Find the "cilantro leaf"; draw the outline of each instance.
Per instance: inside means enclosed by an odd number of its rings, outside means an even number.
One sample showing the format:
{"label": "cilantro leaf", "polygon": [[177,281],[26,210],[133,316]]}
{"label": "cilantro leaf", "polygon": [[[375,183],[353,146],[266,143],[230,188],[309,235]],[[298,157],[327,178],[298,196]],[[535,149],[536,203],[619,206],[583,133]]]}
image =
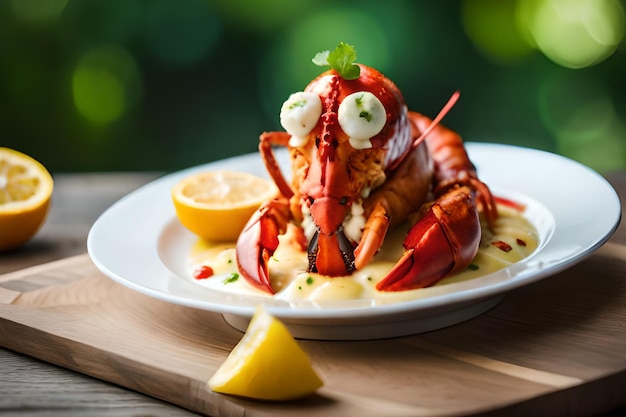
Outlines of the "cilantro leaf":
{"label": "cilantro leaf", "polygon": [[333,51],[323,51],[318,53],[313,59],[313,63],[320,66],[329,66],[333,69],[343,78],[347,80],[352,80],[358,78],[360,74],[360,67],[354,63],[356,60],[356,52],[353,46],[352,46],[341,41]]}
{"label": "cilantro leaf", "polygon": [[322,51],[317,53],[315,57],[312,59],[313,63],[319,66],[326,66],[330,65],[328,62],[328,57],[330,53],[330,51],[326,50],[327,51]]}

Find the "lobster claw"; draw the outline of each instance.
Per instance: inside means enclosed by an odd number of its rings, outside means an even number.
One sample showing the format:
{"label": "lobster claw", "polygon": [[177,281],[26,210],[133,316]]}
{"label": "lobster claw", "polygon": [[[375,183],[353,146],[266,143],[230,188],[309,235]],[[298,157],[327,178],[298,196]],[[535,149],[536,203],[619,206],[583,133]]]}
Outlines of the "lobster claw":
{"label": "lobster claw", "polygon": [[277,199],[266,203],[254,213],[239,236],[236,246],[236,256],[239,269],[241,273],[248,282],[255,287],[271,294],[275,293],[271,285],[268,268],[268,261],[273,255],[279,244],[278,235],[285,233],[288,221],[290,220],[289,203],[287,199]]}
{"label": "lobster claw", "polygon": [[468,187],[457,187],[444,194],[429,208],[427,212],[413,227],[409,232],[403,244],[405,252],[398,262],[377,285],[378,291],[401,291],[422,288],[433,285],[443,278],[466,268],[476,255],[480,243],[481,231],[480,221],[471,191]]}

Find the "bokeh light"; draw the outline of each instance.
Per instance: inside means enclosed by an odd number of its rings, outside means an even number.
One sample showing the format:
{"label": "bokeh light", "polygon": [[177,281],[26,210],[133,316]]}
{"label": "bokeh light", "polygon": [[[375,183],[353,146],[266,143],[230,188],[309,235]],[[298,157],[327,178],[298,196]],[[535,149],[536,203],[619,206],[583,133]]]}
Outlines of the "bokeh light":
{"label": "bokeh light", "polygon": [[626,63],[624,0],[464,0],[460,2],[434,2],[359,0],[330,1],[326,0],[150,0],[0,0],[0,107],[1,145],[17,148],[40,158],[53,171],[100,170],[174,170],[257,150],[259,133],[280,129],[279,108],[290,93],[300,90],[325,69],[310,62],[318,51],[334,48],[340,40],[354,45],[360,62],[378,68],[398,85],[410,109],[433,117],[454,91],[461,90],[461,99],[442,122],[470,141],[505,143],[557,152],[600,170],[626,169],[626,85],[623,74]]}
{"label": "bokeh light", "polygon": [[545,79],[538,95],[538,101],[542,121],[557,140],[557,152],[602,171],[617,169],[626,157],[626,131],[605,84],[599,79],[584,77],[578,72],[557,72]]}
{"label": "bokeh light", "polygon": [[101,125],[105,125],[113,122],[123,116],[126,111],[137,101],[141,77],[133,57],[124,49],[116,45],[105,45],[94,48],[83,55],[78,62],[72,76],[72,89],[75,106],[79,113],[89,121]]}
{"label": "bokeh light", "polygon": [[601,172],[608,172],[614,170],[623,169],[623,164],[626,157],[626,128],[615,112],[614,104],[606,98],[601,101],[590,102],[576,110],[562,130],[556,133],[559,153],[596,169]]}
{"label": "bokeh light", "polygon": [[516,2],[504,0],[463,0],[462,17],[464,27],[469,37],[479,50],[489,59],[500,64],[514,64],[528,57],[533,50],[532,46],[527,41],[516,25]]}
{"label": "bokeh light", "polygon": [[613,54],[624,37],[625,24],[624,9],[618,0],[519,0],[518,22],[522,30],[526,31],[528,39],[543,53],[554,62],[567,68],[583,68],[597,64]]}

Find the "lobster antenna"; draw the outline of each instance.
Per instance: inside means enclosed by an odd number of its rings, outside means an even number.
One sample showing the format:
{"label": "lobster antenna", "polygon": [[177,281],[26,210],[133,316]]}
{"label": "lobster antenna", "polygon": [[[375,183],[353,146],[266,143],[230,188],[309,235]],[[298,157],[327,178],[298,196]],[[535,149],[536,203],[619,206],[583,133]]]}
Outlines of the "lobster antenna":
{"label": "lobster antenna", "polygon": [[426,137],[430,133],[434,127],[440,123],[440,122],[447,114],[456,103],[460,95],[460,91],[456,90],[452,95],[448,101],[431,123],[415,141],[413,142],[412,147],[413,148],[417,147]]}

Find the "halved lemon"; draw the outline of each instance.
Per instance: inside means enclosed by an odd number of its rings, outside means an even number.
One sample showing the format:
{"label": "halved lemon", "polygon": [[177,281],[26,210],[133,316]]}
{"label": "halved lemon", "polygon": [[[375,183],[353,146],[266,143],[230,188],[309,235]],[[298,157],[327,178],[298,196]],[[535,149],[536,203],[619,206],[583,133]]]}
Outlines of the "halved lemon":
{"label": "halved lemon", "polygon": [[283,323],[260,306],[255,312],[244,336],[208,382],[208,387],[216,392],[263,400],[289,400],[311,395],[324,384],[314,369],[305,351],[301,348]]}
{"label": "halved lemon", "polygon": [[0,146],[0,250],[8,250],[19,246],[29,240],[37,232],[44,222],[48,212],[53,188],[53,180],[50,174],[43,165],[31,157],[21,152]]}
{"label": "halved lemon", "polygon": [[188,229],[205,240],[214,241],[235,241],[251,216],[264,202],[272,199],[278,195],[277,187],[270,181],[248,173],[235,171],[220,170],[198,173],[185,178],[172,188],[172,197],[178,219]]}

